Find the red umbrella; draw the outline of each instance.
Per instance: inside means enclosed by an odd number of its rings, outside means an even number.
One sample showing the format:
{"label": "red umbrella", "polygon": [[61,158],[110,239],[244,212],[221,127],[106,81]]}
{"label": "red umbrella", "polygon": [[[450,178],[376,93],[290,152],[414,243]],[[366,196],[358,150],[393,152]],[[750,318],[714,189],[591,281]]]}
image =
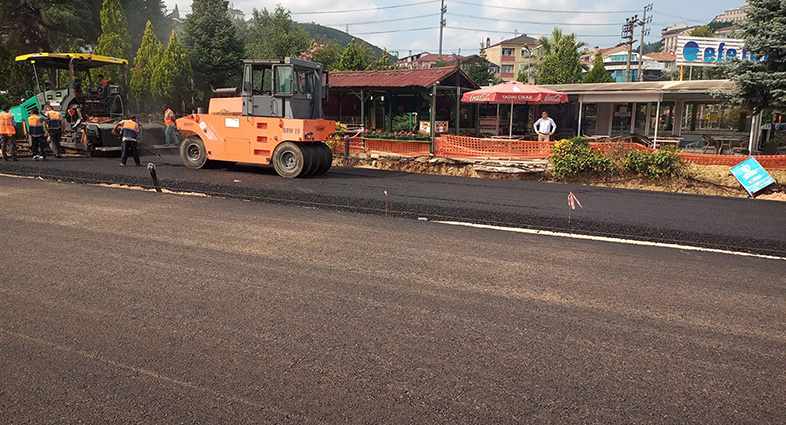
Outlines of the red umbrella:
{"label": "red umbrella", "polygon": [[462,95],[462,102],[471,103],[506,104],[511,104],[510,125],[509,136],[512,136],[513,104],[556,104],[568,102],[568,95],[563,93],[548,89],[543,87],[515,81],[511,81],[465,93]]}

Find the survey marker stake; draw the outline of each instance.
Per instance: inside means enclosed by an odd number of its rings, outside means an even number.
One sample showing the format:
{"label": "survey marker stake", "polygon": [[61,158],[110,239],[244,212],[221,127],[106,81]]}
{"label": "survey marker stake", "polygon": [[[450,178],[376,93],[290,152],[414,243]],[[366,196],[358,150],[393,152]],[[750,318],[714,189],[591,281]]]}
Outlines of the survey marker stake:
{"label": "survey marker stake", "polygon": [[156,168],[155,164],[151,162],[147,166],[147,168],[149,172],[154,186],[157,192],[162,192],[162,190],[159,184],[156,173]]}
{"label": "survey marker stake", "polygon": [[388,193],[385,189],[384,193],[385,195],[385,215],[387,218],[388,214]]}
{"label": "survey marker stake", "polygon": [[571,210],[576,210],[575,209],[577,203],[580,208],[584,208],[583,207],[577,198],[573,193],[574,192],[570,192],[567,198],[568,200],[568,204],[570,207],[568,218],[568,224],[570,227],[571,215]]}

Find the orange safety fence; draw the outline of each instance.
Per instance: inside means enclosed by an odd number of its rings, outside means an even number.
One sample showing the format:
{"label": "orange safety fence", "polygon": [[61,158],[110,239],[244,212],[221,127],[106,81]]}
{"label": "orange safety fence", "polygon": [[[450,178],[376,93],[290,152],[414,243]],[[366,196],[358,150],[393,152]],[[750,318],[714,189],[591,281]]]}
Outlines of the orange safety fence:
{"label": "orange safety fence", "polygon": [[[443,135],[435,139],[434,148],[434,156],[458,159],[462,158],[517,159],[548,159],[555,142],[545,142],[479,138],[450,135]],[[429,155],[429,144],[422,142],[374,139],[364,140],[360,137],[350,138],[350,153],[389,153],[404,156],[422,156]],[[747,156],[692,153],[683,151],[679,155],[687,163],[702,165],[714,165],[733,166],[743,161]],[[656,150],[634,143],[615,142],[611,143],[593,142],[589,145],[605,154],[622,151],[637,150],[652,152]],[[786,169],[786,155],[753,155],[764,168]],[[332,149],[337,154],[343,154],[345,147],[343,142],[338,142]]]}
{"label": "orange safety fence", "polygon": [[549,157],[554,142],[544,142],[478,138],[452,135],[442,135],[435,144],[435,155],[448,158],[506,158],[529,159],[541,159]]}
{"label": "orange safety fence", "polygon": [[[360,137],[349,138],[349,153],[363,153],[362,144],[362,138]],[[343,154],[346,148],[344,139],[332,145],[332,149],[335,154]]]}
{"label": "orange safety fence", "polygon": [[365,152],[370,153],[391,153],[403,156],[426,156],[430,154],[430,146],[429,142],[406,141],[374,139],[365,139]]}

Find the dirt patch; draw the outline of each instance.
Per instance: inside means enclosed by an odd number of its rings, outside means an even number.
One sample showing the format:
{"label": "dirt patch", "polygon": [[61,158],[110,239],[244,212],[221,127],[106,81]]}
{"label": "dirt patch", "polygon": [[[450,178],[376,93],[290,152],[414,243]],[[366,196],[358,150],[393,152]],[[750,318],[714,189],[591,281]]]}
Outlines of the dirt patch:
{"label": "dirt patch", "polygon": [[[442,158],[418,157],[405,157],[361,154],[350,157],[347,165],[354,167],[419,173],[468,177],[551,182],[620,188],[734,197],[748,197],[747,193],[729,171],[728,166],[705,166],[689,164],[686,168],[684,177],[654,180],[637,176],[629,176],[610,178],[602,178],[598,176],[584,176],[568,180],[557,179],[550,174],[550,162],[546,160],[512,161],[498,160],[457,160]],[[756,199],[786,201],[786,195],[778,186],[758,195]],[[786,169],[767,170],[777,182],[786,182]],[[343,158],[335,158],[334,165],[343,165]]]}

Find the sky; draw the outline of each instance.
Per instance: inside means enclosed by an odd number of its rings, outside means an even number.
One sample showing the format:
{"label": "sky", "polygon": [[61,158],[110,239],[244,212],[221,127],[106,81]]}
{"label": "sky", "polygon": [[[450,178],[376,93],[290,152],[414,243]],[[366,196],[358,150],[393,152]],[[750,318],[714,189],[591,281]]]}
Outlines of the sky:
{"label": "sky", "polygon": [[[578,41],[584,41],[588,47],[611,47],[621,42],[620,33],[625,20],[635,15],[642,16],[644,7],[647,3],[627,0],[582,1],[574,0],[444,0],[447,8],[442,48],[444,54],[458,53],[465,56],[478,53],[480,44],[488,38],[492,44],[522,34],[536,38],[542,35],[549,35],[555,26],[561,27],[564,33],[576,33]],[[249,19],[253,9],[274,9],[278,3],[291,11],[293,20],[300,22],[313,22],[345,31],[402,57],[407,56],[409,51],[439,53],[439,24],[440,0],[369,0],[361,3],[356,0],[229,0],[235,9],[241,9]],[[680,23],[691,25],[704,25],[726,10],[740,7],[745,0],[688,1],[684,0],[652,0],[650,35],[644,38],[646,43],[659,41],[661,29]],[[177,2],[182,18],[191,8],[191,0],[165,0],[167,10],[171,11]],[[640,38],[640,27],[636,31],[636,41]]]}

